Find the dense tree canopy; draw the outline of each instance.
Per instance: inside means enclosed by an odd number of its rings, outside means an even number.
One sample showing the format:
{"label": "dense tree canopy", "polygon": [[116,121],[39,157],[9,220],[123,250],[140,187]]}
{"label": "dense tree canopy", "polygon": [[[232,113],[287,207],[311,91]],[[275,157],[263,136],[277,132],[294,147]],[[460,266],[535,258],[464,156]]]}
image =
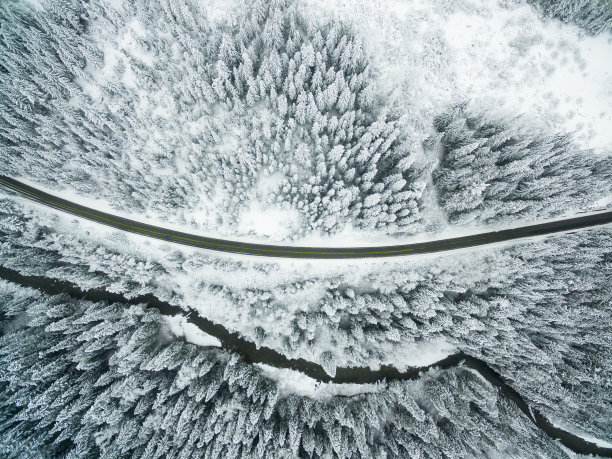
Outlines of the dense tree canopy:
{"label": "dense tree canopy", "polygon": [[513,221],[525,221],[558,216],[574,211],[586,210],[596,207],[599,201],[612,193],[612,156],[596,156],[576,149],[572,144],[570,135],[551,134],[527,125],[525,120],[500,120],[461,105],[438,117],[434,123],[439,132],[443,156],[438,168],[434,171],[433,180],[438,192],[439,201],[452,223],[499,223]]}

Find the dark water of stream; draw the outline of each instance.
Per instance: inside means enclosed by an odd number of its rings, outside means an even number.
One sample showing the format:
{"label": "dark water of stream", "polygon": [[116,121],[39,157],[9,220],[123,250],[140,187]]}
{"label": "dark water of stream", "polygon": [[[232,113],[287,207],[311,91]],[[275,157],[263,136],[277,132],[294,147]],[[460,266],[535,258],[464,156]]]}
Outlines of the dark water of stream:
{"label": "dark water of stream", "polygon": [[[300,371],[310,377],[324,382],[365,384],[384,380],[407,380],[418,379],[423,372],[433,368],[445,369],[462,366],[477,372],[509,399],[539,428],[551,437],[559,440],[562,444],[576,453],[612,457],[612,448],[604,448],[554,426],[540,413],[535,409],[531,409],[522,396],[506,383],[501,376],[485,362],[460,352],[449,356],[427,367],[413,367],[402,372],[391,366],[382,366],[377,370],[364,367],[337,368],[336,375],[332,377],[318,364],[302,359],[290,359],[269,347],[256,347],[255,344],[243,338],[237,333],[231,332],[224,327],[192,313],[187,320],[197,326],[203,331],[219,339],[223,348],[240,354],[247,363],[262,363],[275,367]],[[103,289],[83,290],[73,283],[40,276],[27,276],[8,268],[0,266],[0,278],[53,295],[58,294],[67,294],[76,298],[97,302],[102,301],[112,303],[143,304],[159,310],[161,314],[173,316],[186,312],[149,294],[129,299],[120,294],[109,292]]]}

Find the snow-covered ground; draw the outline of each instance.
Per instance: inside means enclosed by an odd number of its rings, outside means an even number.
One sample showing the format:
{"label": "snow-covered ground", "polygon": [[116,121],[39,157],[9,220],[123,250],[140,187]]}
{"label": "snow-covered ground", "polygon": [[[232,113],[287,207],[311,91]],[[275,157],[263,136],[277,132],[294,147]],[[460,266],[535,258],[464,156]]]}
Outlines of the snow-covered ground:
{"label": "snow-covered ground", "polygon": [[393,364],[399,371],[404,371],[411,367],[425,367],[433,364],[457,352],[457,348],[441,338],[435,341],[406,343],[399,346]]}
{"label": "snow-covered ground", "polygon": [[[576,27],[553,20],[539,18],[535,9],[521,1],[448,0],[332,1],[306,0],[299,3],[305,18],[324,21],[334,18],[350,25],[363,46],[382,102],[398,108],[402,135],[406,136],[407,148],[426,162],[436,162],[438,153],[422,149],[422,142],[433,133],[433,119],[454,103],[465,101],[509,117],[523,115],[534,124],[544,126],[556,132],[574,132],[577,146],[604,155],[612,151],[612,70],[612,33],[588,36]],[[248,191],[239,197],[223,191],[189,168],[189,160],[198,163],[198,149],[187,148],[203,131],[202,118],[178,113],[171,86],[152,92],[138,83],[132,57],[148,68],[155,67],[160,59],[174,57],[174,48],[156,53],[144,45],[153,33],[143,25],[144,19],[126,13],[122,0],[112,3],[123,14],[117,34],[108,34],[103,24],[91,23],[93,43],[104,53],[101,68],[86,67],[91,79],[76,78],[75,82],[94,105],[108,102],[100,89],[119,79],[133,96],[133,116],[140,122],[151,118],[158,126],[134,125],[130,142],[121,146],[131,169],[146,172],[144,181],[154,178],[164,184],[148,202],[142,200],[144,211],[123,216],[175,229],[209,236],[247,241],[277,241],[295,237],[307,221],[302,209],[275,203],[273,197],[282,194],[281,183],[289,178],[280,170],[258,170],[259,177],[249,177]],[[293,244],[326,246],[384,244],[396,240],[383,231],[362,231],[348,219],[342,231],[330,238],[325,231],[315,230]],[[234,125],[229,112],[219,110],[214,122],[231,127],[228,135],[215,144],[215,154],[222,159],[232,157],[249,134],[245,124]],[[129,208],[131,196],[116,200],[122,187],[107,186],[110,198],[101,195],[95,201],[83,193],[57,192],[64,197],[100,209]],[[239,11],[239,1],[222,6],[216,1],[198,5],[213,24],[235,18]],[[436,223],[427,227],[433,231],[444,225],[444,218],[436,207],[435,199],[428,199],[422,212]],[[167,206],[184,178],[195,181],[179,205]],[[251,129],[268,129],[269,114],[262,108],[254,114],[258,124]],[[229,218],[223,210],[228,205],[234,206],[237,214]],[[92,170],[92,181],[102,183],[106,180],[103,174],[96,179],[98,171]],[[444,236],[454,234],[455,227],[443,227]],[[179,126],[171,126],[170,121],[185,115]],[[76,171],[80,158],[65,169]],[[167,156],[155,167],[156,156]],[[156,35],[165,37],[170,32],[163,30]],[[437,233],[417,236],[437,238]],[[218,190],[207,195],[207,186]],[[111,111],[117,108],[116,101],[109,105]],[[29,177],[34,183],[41,177]]]}
{"label": "snow-covered ground", "polygon": [[[269,260],[252,257],[216,255],[199,249],[172,244],[131,233],[126,233],[86,220],[56,211],[25,199],[19,200],[36,220],[57,232],[57,251],[66,244],[74,246],[72,253],[64,253],[65,260],[88,264],[90,272],[117,274],[114,265],[125,259],[126,275],[143,284],[140,289],[126,288],[124,273],[111,284],[98,283],[94,276],[87,278],[62,269],[52,269],[39,274],[32,264],[33,273],[70,280],[86,288],[102,287],[110,291],[120,292],[129,297],[150,292],[188,312],[192,311],[243,335],[246,339],[254,339],[256,326],[263,327],[269,336],[260,344],[280,350],[282,341],[291,328],[291,322],[297,314],[316,308],[327,295],[327,290],[341,283],[367,289],[379,284],[386,272],[390,274],[401,268],[402,262],[347,260],[337,263],[313,263],[302,260]],[[391,335],[391,340],[375,352],[384,358],[349,358],[338,353],[334,359],[334,366],[366,366],[377,368],[381,365],[392,365],[400,369],[412,366],[425,366],[440,360],[457,350],[445,340],[433,340],[421,342],[401,342]],[[321,352],[327,350],[334,351],[334,344],[324,330],[317,337],[317,347],[302,347],[288,354],[288,357],[319,361]],[[195,336],[183,317],[177,316],[170,322],[172,333],[194,343],[204,345],[218,345],[217,341]],[[152,276],[147,272],[148,266],[156,264],[163,266],[166,273]],[[267,292],[268,303],[260,301],[260,292]],[[371,276],[377,279],[373,284]]]}
{"label": "snow-covered ground", "polygon": [[612,448],[612,442],[596,438],[586,433],[572,425],[556,417],[552,416],[547,416],[548,420],[556,427],[572,434],[585,440],[585,441],[593,443],[600,447],[605,448]]}
{"label": "snow-covered ground", "polygon": [[523,114],[560,132],[574,132],[579,147],[609,154],[612,150],[612,60],[612,34],[604,33],[594,37],[585,35],[578,27],[553,20],[540,18],[534,8],[522,2],[471,0],[397,0],[383,1],[357,0],[350,2],[339,0],[307,0],[303,9],[325,20],[331,16],[352,24],[366,47],[377,75],[380,93],[391,97],[411,114],[408,121],[422,141],[428,134],[432,118],[454,102],[467,100],[514,115]]}
{"label": "snow-covered ground", "polygon": [[264,364],[255,364],[266,377],[270,378],[276,381],[280,396],[284,396],[292,394],[314,398],[320,398],[324,399],[339,395],[342,396],[353,396],[359,394],[379,392],[385,389],[385,383],[367,384],[356,384],[350,383],[342,384],[321,382],[309,377],[298,371],[287,369],[280,369]]}
{"label": "snow-covered ground", "polygon": [[216,338],[204,332],[194,324],[187,321],[186,317],[179,315],[173,316],[164,316],[167,322],[169,331],[173,335],[177,337],[183,337],[185,341],[199,346],[208,347],[221,347],[221,342]]}

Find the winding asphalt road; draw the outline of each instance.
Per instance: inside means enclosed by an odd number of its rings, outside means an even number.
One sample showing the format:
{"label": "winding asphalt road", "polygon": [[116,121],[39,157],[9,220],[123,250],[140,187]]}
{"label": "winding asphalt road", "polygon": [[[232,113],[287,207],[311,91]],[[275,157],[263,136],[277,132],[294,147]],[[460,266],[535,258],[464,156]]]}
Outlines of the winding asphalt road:
{"label": "winding asphalt road", "polygon": [[248,255],[290,258],[335,259],[392,257],[432,253],[479,246],[507,241],[607,224],[612,223],[612,210],[583,216],[509,229],[446,239],[408,244],[368,247],[300,247],[251,243],[219,239],[191,234],[151,225],[95,210],[72,202],[47,193],[8,177],[0,175],[0,186],[44,205],[90,220],[125,231],[172,242],[217,251]]}
{"label": "winding asphalt road", "polygon": [[[112,215],[79,205],[36,189],[9,177],[0,176],[0,185],[20,195],[65,212],[119,229],[177,243],[219,251],[251,255],[300,258],[353,258],[384,257],[432,253],[573,230],[612,223],[611,211],[506,230],[420,243],[379,247],[333,248],[299,247],[245,243],[198,236],[154,226]],[[318,380],[340,383],[361,383],[377,381],[384,379],[415,379],[430,367],[417,367],[401,372],[392,367],[382,366],[378,371],[360,367],[350,368],[338,368],[335,376],[329,376],[320,365],[301,359],[289,359],[272,349],[257,346],[207,319],[196,316],[188,320],[206,332],[220,339],[223,347],[242,354],[246,361],[254,363],[261,362],[280,368],[288,368],[300,371]],[[513,401],[522,412],[537,426],[550,436],[559,439],[563,445],[578,453],[612,457],[612,448],[602,447],[554,426],[538,411],[532,407],[490,367],[485,362],[459,352],[431,365],[440,368],[462,366],[476,371]],[[129,299],[101,290],[84,291],[74,285],[60,281],[23,275],[0,265],[0,278],[45,291],[50,294],[66,293],[94,301],[125,302],[131,304],[144,303],[157,309],[164,315],[176,315],[176,308],[150,295]]]}

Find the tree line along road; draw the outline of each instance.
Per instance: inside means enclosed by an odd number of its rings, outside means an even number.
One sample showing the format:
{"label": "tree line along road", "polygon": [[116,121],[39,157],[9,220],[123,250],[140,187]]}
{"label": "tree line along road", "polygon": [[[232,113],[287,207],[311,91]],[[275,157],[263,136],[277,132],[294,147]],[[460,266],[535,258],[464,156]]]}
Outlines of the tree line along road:
{"label": "tree line along road", "polygon": [[9,177],[0,176],[0,186],[31,200],[70,214],[125,231],[185,245],[221,252],[249,255],[286,258],[331,259],[375,258],[405,256],[441,252],[525,238],[575,230],[612,223],[612,211],[607,211],[531,225],[452,238],[406,244],[364,247],[303,247],[242,242],[195,235],[132,220],[86,207],[42,191]]}

